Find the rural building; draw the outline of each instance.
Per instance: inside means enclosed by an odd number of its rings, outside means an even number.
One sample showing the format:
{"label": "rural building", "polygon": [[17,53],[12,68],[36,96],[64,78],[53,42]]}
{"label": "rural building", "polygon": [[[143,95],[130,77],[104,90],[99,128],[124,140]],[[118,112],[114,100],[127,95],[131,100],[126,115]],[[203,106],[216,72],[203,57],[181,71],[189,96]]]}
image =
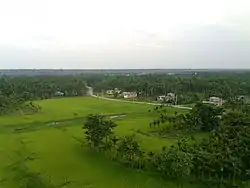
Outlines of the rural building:
{"label": "rural building", "polygon": [[122,91],[117,88],[114,89],[105,91],[107,92],[106,93],[106,94],[111,95],[113,95],[115,93],[120,93]]}
{"label": "rural building", "polygon": [[175,100],[176,96],[174,93],[169,93],[166,95],[158,96],[157,99],[157,101],[164,102],[172,101]]}
{"label": "rural building", "polygon": [[115,88],[114,91],[116,93],[121,93],[121,90],[117,88]]}
{"label": "rural building", "polygon": [[129,99],[136,98],[137,97],[137,93],[135,92],[123,92],[122,95],[124,99]]}
{"label": "rural building", "polygon": [[165,102],[166,96],[164,95],[160,96],[158,96],[157,99],[157,101],[163,102],[164,100]]}
{"label": "rural building", "polygon": [[64,96],[64,93],[60,91],[56,91],[58,92],[55,92],[55,96]]}
{"label": "rural building", "polygon": [[222,99],[218,97],[210,97],[208,101],[203,101],[203,103],[210,104],[218,105],[219,106],[223,104],[224,103],[223,99]]}
{"label": "rural building", "polygon": [[107,89],[106,94],[111,95],[114,93],[114,90],[108,90]]}
{"label": "rural building", "polygon": [[173,93],[168,93],[167,96],[167,98],[172,100],[175,99],[176,95]]}

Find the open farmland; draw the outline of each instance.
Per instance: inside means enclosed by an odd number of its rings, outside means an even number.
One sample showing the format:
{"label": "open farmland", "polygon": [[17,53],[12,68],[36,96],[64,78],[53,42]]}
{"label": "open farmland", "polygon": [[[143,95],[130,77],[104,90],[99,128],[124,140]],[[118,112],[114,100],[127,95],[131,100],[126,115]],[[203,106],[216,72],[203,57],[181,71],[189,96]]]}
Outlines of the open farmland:
{"label": "open farmland", "polygon": [[[92,113],[97,113],[105,115],[123,114],[127,116],[118,118],[114,118],[118,125],[115,131],[119,135],[135,134],[143,148],[147,149],[159,149],[164,145],[171,145],[175,140],[161,138],[144,134],[139,134],[138,129],[142,132],[149,132],[149,123],[155,114],[147,112],[154,107],[146,104],[135,104],[112,101],[106,101],[101,99],[88,97],[77,97],[75,98],[65,98],[44,100],[33,102],[41,106],[41,111],[32,115],[27,115],[17,112],[15,114],[5,115],[0,118],[0,177],[0,187],[10,188],[22,187],[24,185],[34,188],[61,187],[76,188],[86,187],[101,188],[105,187],[109,188],[142,187],[178,187],[177,182],[173,181],[167,181],[148,173],[130,169],[109,160],[103,154],[97,153],[81,145],[79,141],[84,141],[84,136],[82,126],[85,115]],[[169,108],[169,113],[174,113],[176,109]],[[193,185],[185,184],[185,187],[196,187]]]}

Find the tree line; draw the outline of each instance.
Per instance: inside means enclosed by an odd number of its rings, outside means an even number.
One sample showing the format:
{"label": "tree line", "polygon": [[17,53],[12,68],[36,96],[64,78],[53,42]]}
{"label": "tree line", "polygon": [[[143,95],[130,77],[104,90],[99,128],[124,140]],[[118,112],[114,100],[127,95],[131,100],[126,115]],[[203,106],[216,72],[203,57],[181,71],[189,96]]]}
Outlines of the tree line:
{"label": "tree line", "polygon": [[239,73],[224,74],[218,74],[182,75],[151,74],[145,75],[135,75],[123,76],[125,75],[111,76],[107,75],[96,78],[89,79],[91,84],[96,92],[100,92],[111,89],[118,88],[124,91],[133,91],[137,92],[139,98],[150,99],[154,99],[160,95],[164,95],[167,93],[174,93],[178,95],[178,102],[181,104],[185,104],[192,103],[203,100],[211,96],[221,97],[226,100],[240,96],[250,96],[250,73],[246,73],[238,74]]}
{"label": "tree line", "polygon": [[[13,110],[24,103],[26,101],[30,101],[65,96],[65,97],[70,96],[80,96],[86,94],[86,84],[82,77],[78,76],[24,76],[16,77],[2,76],[0,79],[0,113],[4,113],[10,110]],[[32,107],[33,104],[31,102],[30,106]]]}
{"label": "tree line", "polygon": [[179,137],[178,142],[170,147],[163,147],[159,152],[151,151],[146,151],[141,148],[139,143],[134,135],[129,135],[121,137],[117,137],[113,131],[117,124],[111,120],[97,114],[92,114],[88,115],[83,126],[88,145],[99,152],[103,152],[109,156],[112,160],[118,161],[127,166],[133,168],[146,170],[157,173],[165,178],[188,178],[194,180],[198,180],[208,187],[244,187],[250,176],[250,164],[249,160],[250,156],[250,115],[239,111],[231,111],[227,113],[223,113],[223,109],[205,104],[197,104],[192,110],[182,115],[176,113],[172,116],[161,114],[165,107],[160,108],[159,119],[159,125],[163,124],[167,122],[171,122],[171,126],[165,126],[167,132],[175,129],[186,131],[197,131],[210,132],[209,136],[200,141],[195,140],[194,137]]}

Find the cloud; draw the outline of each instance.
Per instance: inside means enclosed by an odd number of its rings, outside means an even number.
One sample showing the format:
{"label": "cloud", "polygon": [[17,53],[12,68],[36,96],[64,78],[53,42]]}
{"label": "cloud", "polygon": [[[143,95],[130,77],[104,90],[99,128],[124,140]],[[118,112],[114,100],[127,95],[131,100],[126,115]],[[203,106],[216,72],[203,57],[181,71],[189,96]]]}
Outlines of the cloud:
{"label": "cloud", "polygon": [[152,68],[163,68],[236,67],[249,67],[249,53],[250,26],[249,21],[250,15],[249,8],[250,0],[212,0],[208,1],[198,0],[191,0],[187,1],[181,0],[108,0],[104,1],[100,0],[87,1],[77,0],[9,0],[0,2],[0,21],[1,25],[0,34],[0,68],[35,68]]}

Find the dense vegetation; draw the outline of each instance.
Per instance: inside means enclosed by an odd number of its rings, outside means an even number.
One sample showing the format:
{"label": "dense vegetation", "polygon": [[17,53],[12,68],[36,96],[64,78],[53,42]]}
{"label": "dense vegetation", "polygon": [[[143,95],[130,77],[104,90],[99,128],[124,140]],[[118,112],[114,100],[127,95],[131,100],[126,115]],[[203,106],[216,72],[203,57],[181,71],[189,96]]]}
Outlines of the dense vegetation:
{"label": "dense vegetation", "polygon": [[89,82],[94,88],[97,93],[103,91],[110,89],[118,88],[124,91],[137,91],[139,98],[150,99],[155,99],[155,97],[171,92],[178,95],[178,104],[187,104],[199,101],[206,99],[211,96],[215,96],[220,97],[226,100],[229,99],[233,99],[239,96],[250,96],[250,73],[234,74],[229,74],[225,75],[217,74],[216,75],[212,74],[198,75],[154,75],[156,74],[148,75],[144,75],[138,76],[134,75],[126,76],[112,76],[98,77],[93,79]]}
{"label": "dense vegetation", "polygon": [[[62,187],[66,185],[70,187],[78,187],[85,184],[73,185],[72,181],[68,179],[68,175],[74,180],[76,175],[81,180],[81,174],[84,165],[80,162],[87,152],[94,150],[97,156],[104,154],[113,160],[126,166],[120,168],[130,169],[134,173],[133,169],[138,169],[144,173],[153,173],[154,176],[144,176],[148,177],[160,177],[166,182],[186,182],[181,185],[188,186],[186,179],[192,182],[194,186],[201,182],[208,187],[246,187],[250,176],[250,109],[247,101],[250,94],[250,74],[212,75],[184,75],[180,76],[166,75],[117,76],[93,75],[69,76],[1,77],[0,82],[0,112],[2,113],[0,131],[2,144],[9,143],[8,148],[0,147],[1,152],[10,150],[14,143],[19,142],[16,146],[18,151],[13,151],[15,160],[10,160],[8,154],[0,156],[1,164],[8,164],[4,170],[0,169],[0,175],[4,174],[6,179],[0,179],[0,185],[8,185],[4,182],[21,182],[23,187]],[[142,100],[151,99],[169,92],[178,94],[180,104],[196,103],[192,109],[184,111],[169,106],[165,104],[157,105],[152,108],[145,104],[118,103],[92,97],[76,100],[72,98],[56,100],[42,100],[54,98],[80,96],[86,94],[86,84],[92,86],[96,92],[100,92],[118,87],[124,91],[136,91]],[[39,173],[29,168],[40,159],[39,152],[26,152],[26,145],[45,152],[40,156],[47,159],[53,158],[56,162],[62,160],[61,166],[74,163],[74,167],[61,183],[62,179],[56,183],[45,178]],[[217,96],[225,99],[225,103],[220,107],[198,102],[210,96]],[[28,116],[24,113],[9,113],[21,108],[24,112],[27,108],[32,109],[33,113]],[[82,133],[78,127],[83,121],[84,137],[86,141],[82,140]],[[26,136],[32,140],[37,140],[39,144],[24,141]],[[76,157],[74,152],[84,150],[85,154]],[[65,159],[60,159],[57,154],[71,155]],[[56,176],[59,172],[54,169],[50,171]],[[51,137],[50,143],[45,146],[44,142]],[[79,142],[83,148],[74,148]],[[100,176],[108,169],[108,165],[106,165]],[[114,121],[111,117],[112,113],[118,119]],[[124,116],[126,120],[119,119],[119,114]],[[53,160],[48,162],[48,166],[53,166]],[[141,185],[150,187],[154,186],[144,184],[142,180]],[[97,187],[101,187],[102,183],[96,182]],[[83,142],[92,149],[87,150]],[[200,139],[195,138],[196,135],[202,135]],[[61,139],[54,139],[54,135]],[[88,158],[88,161],[97,162]],[[82,169],[77,169],[80,164]],[[50,132],[48,137],[46,131]],[[6,186],[11,188],[16,186]],[[89,169],[93,168],[90,164]],[[77,164],[74,160],[78,160]]]}
{"label": "dense vegetation", "polygon": [[192,110],[184,114],[177,114],[169,116],[165,112],[164,106],[154,108],[160,114],[158,119],[153,121],[150,125],[161,125],[161,131],[169,132],[175,130],[181,130],[185,132],[196,132],[201,131],[206,132],[210,132],[210,136],[199,142],[192,137],[179,137],[177,144],[173,145],[169,148],[164,146],[160,152],[144,151],[133,136],[116,137],[111,130],[117,125],[110,120],[105,120],[103,116],[97,115],[89,115],[84,125],[85,132],[87,140],[97,149],[105,152],[110,157],[130,167],[158,172],[165,178],[177,178],[186,177],[195,178],[211,186],[223,186],[227,187],[234,186],[238,186],[242,187],[247,186],[246,182],[250,177],[250,164],[248,159],[250,158],[250,116],[240,111],[224,113],[222,108],[200,103],[198,103]]}
{"label": "dense vegetation", "polygon": [[8,77],[4,76],[0,78],[0,113],[4,113],[7,111],[13,110],[21,105],[26,101],[30,101],[40,99],[46,99],[55,97],[70,96],[83,96],[86,92],[86,84],[81,77],[67,76],[48,76],[26,77],[25,76],[19,77]]}

